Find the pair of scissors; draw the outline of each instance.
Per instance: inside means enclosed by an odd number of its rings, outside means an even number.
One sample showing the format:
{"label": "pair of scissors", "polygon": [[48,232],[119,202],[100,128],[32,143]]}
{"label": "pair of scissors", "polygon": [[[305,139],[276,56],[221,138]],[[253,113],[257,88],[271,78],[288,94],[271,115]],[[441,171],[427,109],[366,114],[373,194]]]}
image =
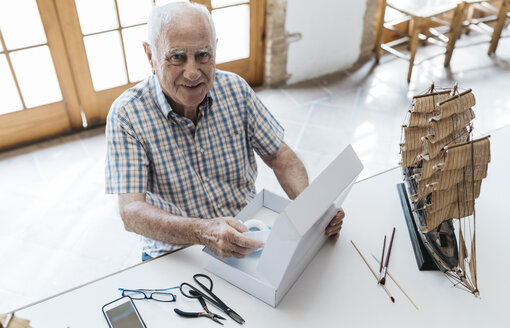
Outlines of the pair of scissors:
{"label": "pair of scissors", "polygon": [[[243,324],[245,321],[242,317],[229,307],[215,295],[212,291],[213,287],[213,283],[210,277],[204,274],[196,274],[192,277],[198,285],[205,291],[205,293],[194,286],[190,284],[185,282],[180,285],[180,290],[183,295],[188,298],[198,298],[200,301],[200,297],[208,301],[223,311],[235,321],[240,324]],[[204,279],[208,281],[208,287],[198,279],[200,278]]]}
{"label": "pair of scissors", "polygon": [[221,316],[210,311],[209,310],[202,296],[201,296],[193,290],[190,290],[190,294],[195,295],[196,295],[205,312],[185,312],[177,308],[174,308],[174,312],[181,316],[191,318],[206,317],[211,319],[219,324],[223,325],[223,323],[217,319],[226,320],[225,318]]}

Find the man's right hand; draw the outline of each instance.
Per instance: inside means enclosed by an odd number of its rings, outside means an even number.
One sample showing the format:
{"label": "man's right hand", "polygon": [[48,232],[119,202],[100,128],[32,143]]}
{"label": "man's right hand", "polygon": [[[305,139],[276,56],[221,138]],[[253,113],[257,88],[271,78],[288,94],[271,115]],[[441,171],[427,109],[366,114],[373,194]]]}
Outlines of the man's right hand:
{"label": "man's right hand", "polygon": [[225,257],[233,256],[239,258],[243,258],[264,246],[263,242],[245,236],[241,233],[248,231],[245,225],[241,223],[232,217],[221,217],[207,220],[201,220],[204,224],[204,229],[200,236],[203,242],[203,244],[215,252],[218,256]]}

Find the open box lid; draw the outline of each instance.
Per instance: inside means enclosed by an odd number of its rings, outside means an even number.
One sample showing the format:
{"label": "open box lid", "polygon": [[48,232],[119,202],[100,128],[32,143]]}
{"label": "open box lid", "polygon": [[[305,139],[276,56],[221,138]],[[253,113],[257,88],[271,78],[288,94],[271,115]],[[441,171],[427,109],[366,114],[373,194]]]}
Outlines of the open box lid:
{"label": "open box lid", "polygon": [[276,219],[269,237],[262,252],[257,269],[258,273],[275,287],[281,289],[283,293],[293,284],[327,238],[324,234],[324,230],[338,210],[363,168],[362,164],[350,144],[327,167],[294,201],[290,203]]}

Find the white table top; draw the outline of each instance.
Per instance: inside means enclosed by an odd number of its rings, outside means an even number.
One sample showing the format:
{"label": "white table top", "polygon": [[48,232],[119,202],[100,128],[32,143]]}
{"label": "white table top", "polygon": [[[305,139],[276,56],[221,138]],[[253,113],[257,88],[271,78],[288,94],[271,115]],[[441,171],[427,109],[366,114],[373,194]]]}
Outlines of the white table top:
{"label": "white table top", "polygon": [[[273,308],[219,278],[212,275],[216,294],[244,318],[246,327],[339,327],[475,327],[510,327],[507,296],[510,292],[510,288],[505,278],[510,272],[510,265],[507,259],[509,215],[505,207],[510,202],[510,196],[502,181],[509,181],[507,170],[510,155],[506,143],[510,138],[510,127],[492,133],[492,157],[488,177],[482,184],[482,193],[477,203],[478,272],[481,300],[454,287],[441,272],[418,272],[396,187],[401,180],[400,170],[396,169],[355,184],[343,207],[347,214],[340,239],[337,243],[327,242],[284,298],[277,308]],[[20,317],[30,319],[33,327],[108,327],[100,309],[102,305],[121,296],[117,288],[164,288],[177,285],[184,281],[193,282],[192,275],[203,271],[201,263],[201,247],[195,246],[145,263],[42,302],[17,312]],[[215,323],[206,318],[186,319],[175,315],[173,308],[178,307],[185,311],[199,311],[197,300],[187,300],[178,293],[177,303],[160,303],[152,301],[135,301],[148,327],[215,327]],[[396,303],[391,303],[350,243],[352,238],[373,267],[377,266],[370,254],[380,255],[384,233],[389,237],[394,226],[397,230],[393,247],[389,270],[418,305],[419,310],[415,309],[390,279],[386,284],[396,299]],[[240,327],[228,317],[224,327]],[[223,316],[222,312],[210,306],[212,311]]]}

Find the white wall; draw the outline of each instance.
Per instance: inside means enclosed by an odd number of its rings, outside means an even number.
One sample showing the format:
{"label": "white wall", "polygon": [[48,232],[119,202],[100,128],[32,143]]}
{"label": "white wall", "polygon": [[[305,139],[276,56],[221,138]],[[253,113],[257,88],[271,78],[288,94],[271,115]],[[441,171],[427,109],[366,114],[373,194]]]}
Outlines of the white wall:
{"label": "white wall", "polygon": [[357,61],[360,51],[360,45],[361,41],[366,0],[287,0],[286,24],[285,28],[288,33],[302,33],[302,38],[298,41],[290,43],[288,52],[287,65],[287,71],[292,77],[287,81],[290,84],[337,71],[349,67]]}

